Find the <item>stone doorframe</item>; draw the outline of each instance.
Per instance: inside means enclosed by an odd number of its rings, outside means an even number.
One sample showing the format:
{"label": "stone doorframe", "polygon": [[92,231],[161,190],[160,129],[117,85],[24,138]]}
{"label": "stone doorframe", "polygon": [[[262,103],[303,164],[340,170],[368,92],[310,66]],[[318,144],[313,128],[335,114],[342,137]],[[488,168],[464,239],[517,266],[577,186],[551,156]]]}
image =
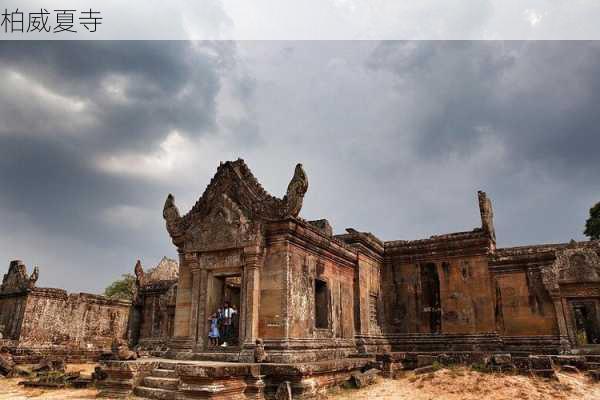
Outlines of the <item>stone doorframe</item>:
{"label": "stone doorframe", "polygon": [[560,337],[562,352],[568,352],[573,347],[577,346],[575,327],[570,302],[576,299],[589,299],[600,298],[600,257],[593,249],[579,246],[574,241],[565,248],[557,251],[555,261],[550,265],[541,268],[542,278],[544,286],[552,298],[556,314]]}
{"label": "stone doorframe", "polygon": [[260,271],[263,260],[263,249],[258,246],[251,246],[223,251],[214,251],[197,253],[194,262],[190,263],[190,268],[192,276],[192,297],[190,327],[191,336],[195,344],[193,350],[197,352],[203,352],[207,350],[207,341],[209,308],[208,287],[209,281],[214,277],[241,276],[240,306],[239,313],[239,342],[242,350],[254,348],[258,334],[258,326],[260,295]]}

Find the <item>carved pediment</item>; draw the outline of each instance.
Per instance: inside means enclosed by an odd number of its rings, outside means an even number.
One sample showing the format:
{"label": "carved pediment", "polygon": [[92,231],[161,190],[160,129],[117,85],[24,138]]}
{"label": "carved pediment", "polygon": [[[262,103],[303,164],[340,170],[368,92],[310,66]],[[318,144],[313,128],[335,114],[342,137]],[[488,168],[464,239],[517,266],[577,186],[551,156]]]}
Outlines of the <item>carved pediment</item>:
{"label": "carved pediment", "polygon": [[548,290],[557,290],[561,284],[578,283],[589,283],[600,282],[600,256],[592,249],[572,246],[556,252],[556,258],[553,264],[542,269],[542,275],[544,284]]}
{"label": "carved pediment", "polygon": [[196,223],[191,226],[186,235],[185,245],[187,250],[196,250],[196,251],[219,248],[236,247],[240,247],[249,242],[256,240],[260,231],[260,227],[259,223],[250,220],[241,208],[225,194],[221,194],[220,201],[214,203],[212,208],[209,213]]}
{"label": "carved pediment", "polygon": [[167,229],[175,245],[181,248],[191,239],[196,247],[204,240],[214,241],[241,240],[263,221],[271,221],[298,216],[302,206],[303,198],[308,188],[308,181],[301,164],[297,164],[293,177],[288,186],[286,194],[283,198],[276,198],[265,191],[246,165],[242,159],[222,163],[201,197],[186,215],[181,217],[171,194],[167,198],[163,211]]}
{"label": "carved pediment", "polygon": [[10,293],[23,291],[34,288],[40,273],[37,266],[29,276],[25,264],[19,260],[15,260],[10,262],[8,273],[4,275],[2,283],[0,287],[0,293]]}

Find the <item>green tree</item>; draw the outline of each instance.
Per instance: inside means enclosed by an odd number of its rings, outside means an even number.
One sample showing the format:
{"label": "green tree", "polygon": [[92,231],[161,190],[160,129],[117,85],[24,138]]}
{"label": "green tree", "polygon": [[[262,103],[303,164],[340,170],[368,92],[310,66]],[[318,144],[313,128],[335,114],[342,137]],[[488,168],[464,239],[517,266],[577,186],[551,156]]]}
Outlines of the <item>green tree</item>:
{"label": "green tree", "polygon": [[136,277],[131,274],[123,274],[121,279],[115,281],[108,286],[104,291],[104,295],[110,298],[132,300],[136,281]]}
{"label": "green tree", "polygon": [[587,220],[585,226],[584,234],[594,241],[600,239],[600,201],[591,208],[589,212],[590,216]]}

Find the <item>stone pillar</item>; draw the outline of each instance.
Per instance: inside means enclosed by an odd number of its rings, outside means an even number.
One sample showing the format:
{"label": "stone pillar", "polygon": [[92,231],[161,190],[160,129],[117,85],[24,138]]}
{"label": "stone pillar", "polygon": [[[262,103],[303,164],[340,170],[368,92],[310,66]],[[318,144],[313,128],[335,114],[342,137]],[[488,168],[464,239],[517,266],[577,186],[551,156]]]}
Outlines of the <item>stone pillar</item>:
{"label": "stone pillar", "polygon": [[197,341],[198,335],[198,316],[199,304],[200,282],[200,270],[197,264],[192,264],[194,265],[190,265],[191,271],[191,301],[190,308],[189,331],[189,336],[194,342]]}
{"label": "stone pillar", "polygon": [[244,320],[240,322],[242,326],[243,342],[243,347],[254,347],[258,334],[258,325],[260,297],[260,268],[262,261],[261,249],[256,247],[252,247],[244,249],[244,262],[243,285],[243,293],[244,312],[243,316]]}
{"label": "stone pillar", "polygon": [[556,295],[552,295],[552,299],[555,310],[559,332],[560,338],[560,345],[562,353],[566,353],[570,352],[571,346],[570,344],[566,318],[568,317],[568,313],[565,312],[560,296]]}
{"label": "stone pillar", "polygon": [[174,321],[174,337],[182,340],[190,337],[189,328],[191,285],[191,274],[189,269],[188,260],[189,255],[185,255],[181,250],[179,253],[179,261],[180,269],[177,293],[175,314]]}
{"label": "stone pillar", "polygon": [[206,266],[202,266],[199,271],[198,287],[199,293],[197,300],[197,319],[196,330],[197,334],[196,339],[196,350],[203,351],[206,345],[206,339],[208,330],[207,321],[208,316],[206,314],[208,295],[207,297],[208,287],[207,289],[208,281],[208,271]]}

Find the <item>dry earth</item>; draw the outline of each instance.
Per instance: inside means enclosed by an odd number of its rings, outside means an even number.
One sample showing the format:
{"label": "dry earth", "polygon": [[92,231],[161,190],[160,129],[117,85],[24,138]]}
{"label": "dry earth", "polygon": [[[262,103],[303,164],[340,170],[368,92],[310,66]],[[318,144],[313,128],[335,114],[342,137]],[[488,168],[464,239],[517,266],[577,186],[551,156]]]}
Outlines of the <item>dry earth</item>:
{"label": "dry earth", "polygon": [[[572,374],[558,373],[559,381],[557,382],[517,375],[487,374],[476,372],[464,367],[442,369],[433,373],[417,376],[410,372],[401,378],[396,380],[380,379],[378,383],[365,389],[340,389],[330,392],[327,400],[372,400],[376,399],[387,400],[500,400],[508,399],[539,400],[595,400],[600,399],[600,383],[593,383],[584,374]],[[68,389],[60,390],[28,389],[17,384],[22,378],[0,379],[0,400],[33,399],[45,400],[72,399],[94,399],[97,392],[92,389]],[[90,374],[93,370],[93,364],[76,364],[67,366],[68,371],[80,371],[85,374]]]}
{"label": "dry earth", "polygon": [[[94,389],[48,389],[26,388],[18,384],[24,378],[18,378],[4,379],[0,378],[0,400],[22,400],[26,399],[53,400],[66,399],[70,400],[81,399],[95,399],[97,391]],[[94,369],[95,364],[70,364],[66,366],[67,372],[79,371],[83,374],[90,375]]]}
{"label": "dry earth", "polygon": [[567,400],[600,400],[600,383],[591,382],[584,374],[572,374],[558,373],[559,381],[551,381],[518,375],[494,374],[487,374],[474,371],[464,367],[458,367],[449,369],[442,369],[433,373],[416,376],[411,372],[396,380],[382,379],[376,384],[363,389],[343,389],[330,393],[327,400],[359,400],[363,399],[402,400],[502,400],[506,399],[515,400],[552,400],[556,399]]}

